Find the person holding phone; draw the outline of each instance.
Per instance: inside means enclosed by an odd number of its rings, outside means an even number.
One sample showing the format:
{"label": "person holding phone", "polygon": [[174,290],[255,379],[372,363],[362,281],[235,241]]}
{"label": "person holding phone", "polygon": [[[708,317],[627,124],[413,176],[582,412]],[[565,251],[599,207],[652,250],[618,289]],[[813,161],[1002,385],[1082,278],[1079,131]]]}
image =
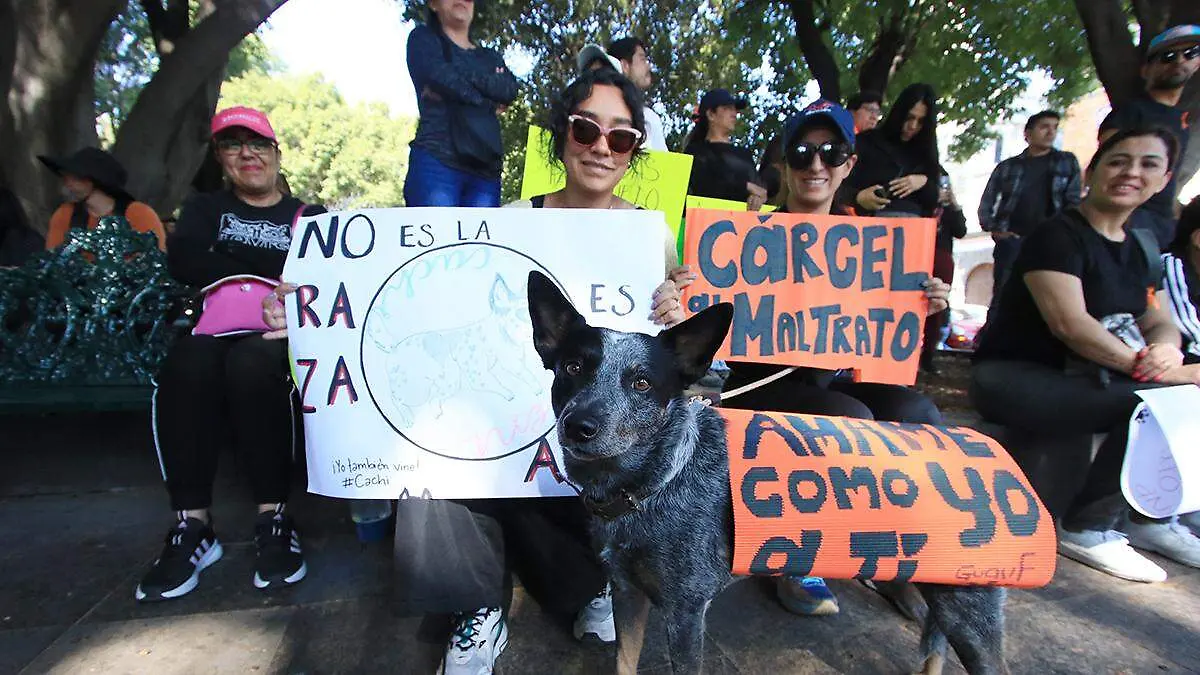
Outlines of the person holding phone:
{"label": "person holding phone", "polygon": [[938,204],[939,154],[936,135],[937,102],[935,92],[929,84],[916,83],[903,90],[879,127],[864,132],[858,136],[858,162],[843,185],[839,201],[860,215],[884,217],[932,217]]}

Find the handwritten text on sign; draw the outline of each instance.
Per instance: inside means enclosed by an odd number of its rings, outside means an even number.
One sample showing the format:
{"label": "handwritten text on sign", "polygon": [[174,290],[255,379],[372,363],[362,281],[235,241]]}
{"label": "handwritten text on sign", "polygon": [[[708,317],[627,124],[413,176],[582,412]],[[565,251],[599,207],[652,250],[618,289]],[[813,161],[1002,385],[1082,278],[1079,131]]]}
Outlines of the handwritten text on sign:
{"label": "handwritten text on sign", "polygon": [[726,421],[735,522],[734,574],[817,576],[848,579],[905,580],[952,584],[989,584],[1034,587],[1049,583],[1055,568],[1056,543],[1053,523],[1022,472],[997,442],[972,430],[839,418],[719,409]]}
{"label": "handwritten text on sign", "polygon": [[853,368],[857,380],[899,384],[914,383],[927,305],[922,287],[932,267],[935,225],[930,219],[870,219],[829,216],[742,213],[689,209],[686,230],[685,260],[700,277],[687,291],[689,311],[695,312],[717,302],[733,302],[734,314],[731,333],[717,358],[830,369]]}
{"label": "handwritten text on sign", "polygon": [[534,351],[525,284],[531,269],[555,279],[591,324],[629,331],[649,331],[650,295],[663,277],[662,215],[646,211],[410,208],[332,213],[300,220],[285,267],[284,278],[301,286],[285,303],[294,379],[302,395],[310,491],[336,497],[381,498],[422,495],[437,498],[527,497],[575,494],[562,475],[549,393],[552,378]]}

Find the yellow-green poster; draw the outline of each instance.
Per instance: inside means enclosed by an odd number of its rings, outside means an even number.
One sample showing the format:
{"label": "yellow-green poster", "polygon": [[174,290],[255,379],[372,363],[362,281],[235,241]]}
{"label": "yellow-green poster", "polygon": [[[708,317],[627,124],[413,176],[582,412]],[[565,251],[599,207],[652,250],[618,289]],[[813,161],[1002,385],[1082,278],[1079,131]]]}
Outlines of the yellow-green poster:
{"label": "yellow-green poster", "polygon": [[[655,151],[648,151],[643,159],[626,174],[615,190],[618,196],[647,209],[661,211],[678,240],[693,157],[686,154]],[[565,177],[561,165],[548,161],[549,132],[532,124],[529,129],[521,194],[522,200],[556,191],[564,185]]]}

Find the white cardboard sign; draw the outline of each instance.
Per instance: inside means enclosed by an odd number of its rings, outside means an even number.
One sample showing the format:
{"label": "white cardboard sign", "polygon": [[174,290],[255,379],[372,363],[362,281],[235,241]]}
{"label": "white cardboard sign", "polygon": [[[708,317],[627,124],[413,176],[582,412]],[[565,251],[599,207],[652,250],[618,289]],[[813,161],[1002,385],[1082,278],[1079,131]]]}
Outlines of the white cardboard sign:
{"label": "white cardboard sign", "polygon": [[296,227],[283,278],[302,287],[285,301],[292,372],[302,397],[310,492],[346,498],[395,498],[403,496],[442,498],[527,497],[576,494],[563,475],[550,398],[551,373],[545,370],[533,347],[526,292],[527,273],[537,269],[559,284],[590,324],[628,331],[657,332],[649,320],[651,294],[664,277],[665,226],[659,213],[635,210],[416,208],[396,208],[331,213],[304,219]]}
{"label": "white cardboard sign", "polygon": [[1122,492],[1130,505],[1144,515],[1155,518],[1200,511],[1200,387],[1185,385],[1137,391],[1143,401],[1135,410],[1130,422],[1128,443],[1121,475]]}

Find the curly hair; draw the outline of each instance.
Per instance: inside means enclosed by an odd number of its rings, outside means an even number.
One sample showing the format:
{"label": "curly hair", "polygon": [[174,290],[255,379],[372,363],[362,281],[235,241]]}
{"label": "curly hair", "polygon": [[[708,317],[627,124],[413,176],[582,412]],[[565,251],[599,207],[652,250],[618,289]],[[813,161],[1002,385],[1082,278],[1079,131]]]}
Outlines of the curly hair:
{"label": "curly hair", "polygon": [[599,69],[584,73],[565,87],[552,103],[544,125],[549,131],[548,147],[544,148],[547,158],[561,165],[569,133],[569,117],[577,112],[582,103],[591,97],[594,86],[605,85],[617,87],[621,91],[624,102],[630,110],[631,126],[642,134],[643,142],[634,149],[630,157],[631,168],[645,156],[644,144],[646,129],[644,113],[644,99],[639,89],[622,74],[608,69]]}

